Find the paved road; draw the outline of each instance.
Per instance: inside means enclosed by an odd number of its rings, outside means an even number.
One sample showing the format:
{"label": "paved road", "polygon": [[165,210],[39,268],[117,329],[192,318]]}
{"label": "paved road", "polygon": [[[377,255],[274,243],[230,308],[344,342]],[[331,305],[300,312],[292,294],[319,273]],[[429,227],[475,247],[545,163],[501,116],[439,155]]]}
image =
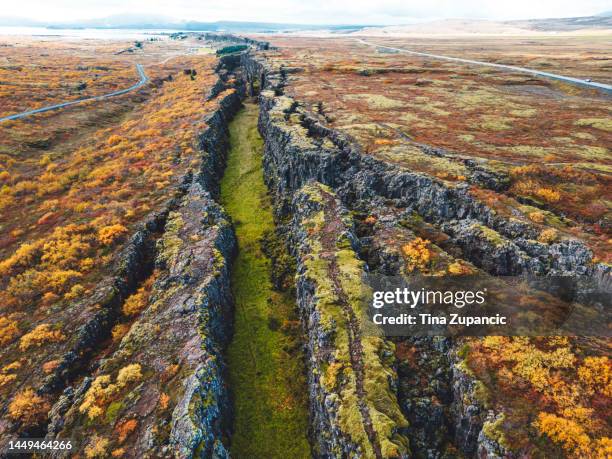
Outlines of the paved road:
{"label": "paved road", "polygon": [[140,88],[148,82],[149,80],[141,64],[136,64],[136,68],[140,77],[139,82],[125,89],[98,96],[84,98],[62,103],[27,111],[0,118],[0,122],[19,119],[35,114],[54,110],[69,106],[78,104],[89,101],[98,101],[125,94]]}
{"label": "paved road", "polygon": [[522,67],[480,61],[419,52],[406,49],[387,46],[366,41],[358,38],[357,41],[363,44],[380,48],[426,57],[450,61],[497,68],[518,72],[531,74],[531,75],[544,77],[562,81],[579,86],[598,89],[608,94],[612,94],[612,85],[585,80],[536,70]]}

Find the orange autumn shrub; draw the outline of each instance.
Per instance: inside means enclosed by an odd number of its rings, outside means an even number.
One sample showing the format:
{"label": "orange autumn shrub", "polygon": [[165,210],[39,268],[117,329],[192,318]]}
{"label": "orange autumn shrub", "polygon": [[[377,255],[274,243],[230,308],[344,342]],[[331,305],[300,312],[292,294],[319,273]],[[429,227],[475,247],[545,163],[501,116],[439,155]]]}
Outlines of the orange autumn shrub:
{"label": "orange autumn shrub", "polygon": [[120,444],[124,442],[129,435],[136,429],[138,425],[138,421],[135,419],[131,419],[129,420],[123,421],[118,424],[116,428],[117,435],[118,441]]}
{"label": "orange autumn shrub", "polygon": [[4,316],[0,316],[0,346],[4,346],[8,344],[18,337],[20,333],[17,322],[8,318]]}
{"label": "orange autumn shrub", "polygon": [[162,392],[159,399],[159,405],[162,410],[163,410],[167,409],[170,399],[170,398],[166,393]]}
{"label": "orange autumn shrub", "polygon": [[130,329],[130,326],[127,324],[118,324],[113,327],[113,328],[111,332],[112,339],[115,343],[116,342],[120,341],[127,333]]}
{"label": "orange autumn shrub", "polygon": [[429,265],[433,255],[432,251],[428,247],[431,242],[418,237],[402,247],[402,252],[407,260],[407,269],[410,273],[416,269],[423,270]]}
{"label": "orange autumn shrub", "polygon": [[66,338],[64,334],[59,330],[53,330],[50,324],[41,324],[30,332],[22,336],[20,340],[19,348],[23,352],[32,347],[39,347],[49,343],[54,343],[64,341]]}
{"label": "orange autumn shrub", "polygon": [[110,245],[120,238],[128,232],[127,228],[125,226],[118,224],[114,224],[116,225],[111,225],[101,228],[98,233],[98,238],[99,242],[103,245]]}
{"label": "orange autumn shrub", "polygon": [[106,438],[95,435],[90,442],[84,449],[85,457],[88,459],[94,459],[103,458],[107,457],[107,450],[111,442]]}
{"label": "orange autumn shrub", "polygon": [[560,193],[550,188],[542,187],[535,190],[535,195],[540,198],[549,203],[555,203],[559,201],[561,197]]}
{"label": "orange autumn shrub", "polygon": [[125,301],[122,308],[123,313],[127,316],[131,317],[136,315],[146,308],[153,283],[157,276],[157,272],[153,272],[153,274],[146,279],[135,293],[129,296]]}
{"label": "orange autumn shrub", "polygon": [[123,313],[127,316],[133,316],[138,314],[146,307],[147,303],[147,295],[142,287],[138,291],[127,298],[122,308]]}
{"label": "orange autumn shrub", "polygon": [[[486,382],[489,394],[496,399],[503,399],[508,429],[506,437],[541,436],[559,445],[570,458],[604,458],[610,451],[612,444],[607,427],[608,406],[612,405],[612,371],[608,356],[589,356],[582,358],[579,352],[575,352],[572,340],[567,337],[511,337],[491,336],[471,343],[468,358],[468,365],[482,381]],[[521,431],[508,427],[529,419],[529,425]],[[521,398],[512,398],[510,394],[521,393]],[[526,399],[531,402],[526,405],[520,401]]]}
{"label": "orange autumn shrub", "polygon": [[50,408],[50,405],[48,401],[35,393],[33,389],[28,388],[15,395],[8,408],[8,413],[11,418],[24,424],[25,425],[35,425],[45,420],[46,418],[46,414]]}

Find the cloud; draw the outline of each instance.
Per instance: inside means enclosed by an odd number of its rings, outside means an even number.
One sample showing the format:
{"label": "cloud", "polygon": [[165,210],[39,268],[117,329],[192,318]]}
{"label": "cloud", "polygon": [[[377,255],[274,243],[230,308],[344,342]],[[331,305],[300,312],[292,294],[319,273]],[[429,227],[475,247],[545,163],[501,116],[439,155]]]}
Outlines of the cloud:
{"label": "cloud", "polygon": [[125,13],[135,14],[160,15],[178,19],[204,21],[227,20],[329,24],[333,23],[392,24],[411,22],[419,20],[458,17],[496,19],[518,19],[552,17],[585,16],[602,12],[609,9],[609,0],[513,0],[509,3],[495,0],[418,0],[311,0],[306,2],[302,0],[260,0],[256,3],[251,0],[174,0],[170,2],[166,0],[64,0],[20,0],[5,3],[0,14],[4,16],[24,17],[44,21],[69,21],[101,17]]}

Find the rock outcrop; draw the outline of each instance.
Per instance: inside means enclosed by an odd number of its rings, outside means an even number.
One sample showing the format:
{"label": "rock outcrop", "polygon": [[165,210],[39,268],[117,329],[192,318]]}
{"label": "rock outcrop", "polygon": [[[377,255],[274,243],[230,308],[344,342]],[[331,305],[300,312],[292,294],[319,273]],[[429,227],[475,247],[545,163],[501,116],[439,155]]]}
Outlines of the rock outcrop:
{"label": "rock outcrop", "polygon": [[297,299],[307,339],[307,348],[312,436],[317,457],[365,457],[388,458],[409,457],[408,441],[400,432],[408,426],[397,404],[397,375],[394,369],[394,351],[393,344],[369,333],[364,327],[365,306],[362,300],[364,286],[362,279],[364,264],[356,256],[353,247],[357,240],[352,231],[350,217],[330,189],[317,183],[306,185],[295,194],[291,210],[292,217],[290,247],[297,260]]}
{"label": "rock outcrop", "polygon": [[[224,89],[218,93],[218,108],[206,118],[207,128],[197,137],[202,159],[199,170],[186,176],[163,212],[155,214],[131,240],[120,259],[115,283],[95,320],[79,331],[77,343],[87,342],[87,348],[100,353],[100,344],[109,337],[112,327],[122,321],[121,305],[153,271],[155,278],[145,309],[110,354],[98,361],[90,377],[86,377],[75,387],[67,387],[51,410],[47,438],[74,438],[80,451],[95,448],[120,452],[125,457],[229,457],[228,448],[231,426],[231,407],[225,377],[223,350],[231,334],[232,310],[229,271],[236,244],[231,224],[222,209],[215,201],[228,147],[228,123],[240,107],[244,92],[239,80],[221,77]],[[57,390],[72,382],[75,366],[73,361],[59,367],[42,390]],[[84,353],[73,350],[64,360],[77,356],[86,363]]]}
{"label": "rock outcrop", "polygon": [[[259,94],[260,110],[259,129],[265,141],[264,164],[267,183],[275,199],[278,220],[282,221],[296,212],[296,199],[304,193],[303,187],[314,181],[328,186],[349,210],[365,213],[387,206],[402,210],[405,215],[416,214],[445,234],[448,243],[460,251],[460,257],[491,275],[519,275],[523,274],[576,276],[609,273],[610,267],[593,262],[591,251],[579,240],[565,239],[549,244],[538,242],[539,230],[529,222],[501,215],[471,195],[468,184],[452,184],[381,161],[364,154],[351,138],[325,126],[294,99],[284,95],[284,88],[291,83],[291,70],[284,68],[273,68],[260,56],[248,53],[241,57],[249,94]],[[429,442],[445,443],[438,435],[444,431],[458,449],[467,456],[492,457],[511,455],[495,432],[502,414],[496,414],[487,409],[482,397],[483,385],[461,365],[462,361],[456,357],[458,344],[446,343],[441,352],[440,383],[451,382],[439,393],[450,398],[452,423],[440,419],[438,432],[427,432],[426,428],[413,427],[410,434],[420,436],[417,454],[432,457],[424,446]],[[466,164],[472,173],[472,180],[488,188],[502,189],[507,186],[506,178],[492,173],[476,164]],[[324,404],[314,405],[314,438],[320,432],[334,435],[334,420],[326,418]],[[379,267],[391,272],[399,265],[396,254],[378,253]],[[353,447],[338,440],[323,440],[322,452]],[[306,283],[300,273],[302,298],[316,298],[313,285]],[[313,376],[311,397],[316,400],[324,396],[317,378]],[[419,409],[417,393],[407,397],[408,409]],[[429,405],[423,416],[435,416],[436,408]],[[294,239],[299,232],[295,227],[288,231]],[[301,307],[306,310],[313,300],[307,300]],[[305,323],[310,324],[319,318],[316,314]],[[311,206],[301,197],[300,206]],[[325,343],[326,335],[321,334],[318,341]],[[428,404],[431,396],[421,402]],[[424,347],[433,346],[429,340]]]}

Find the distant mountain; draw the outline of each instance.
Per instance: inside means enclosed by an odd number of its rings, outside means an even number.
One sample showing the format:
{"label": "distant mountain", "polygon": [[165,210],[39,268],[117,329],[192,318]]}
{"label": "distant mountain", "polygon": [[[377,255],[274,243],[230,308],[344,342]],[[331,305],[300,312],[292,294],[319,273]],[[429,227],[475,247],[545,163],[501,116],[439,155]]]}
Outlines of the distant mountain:
{"label": "distant mountain", "polygon": [[31,20],[26,18],[16,17],[0,17],[0,26],[7,27],[35,27],[44,26],[45,24],[38,21]]}
{"label": "distant mountain", "polygon": [[175,20],[171,18],[159,15],[135,14],[119,14],[97,19],[84,20],[65,24],[63,25],[93,28],[114,28],[131,27],[143,24],[162,24],[175,22]]}
{"label": "distant mountain", "polygon": [[496,34],[513,35],[534,32],[569,32],[579,30],[612,30],[612,12],[605,12],[595,16],[505,21],[497,21],[473,19],[447,19],[403,25],[382,26],[372,25],[321,25],[263,22],[225,21],[204,22],[200,21],[185,21],[158,15],[136,14],[121,14],[101,18],[59,23],[47,23],[20,18],[0,17],[0,26],[21,26],[78,29],[87,28],[110,29],[165,29],[191,31],[229,32],[244,33],[267,33],[300,32],[325,30],[334,33],[355,33],[371,35],[385,34],[398,35],[409,34],[430,35]]}
{"label": "distant mountain", "polygon": [[122,14],[102,18],[65,22],[43,23],[20,18],[0,18],[0,25],[9,26],[41,26],[56,29],[60,28],[75,29],[90,28],[111,29],[167,29],[193,31],[218,31],[241,32],[282,32],[316,30],[347,31],[353,31],[372,26],[360,25],[315,25],[259,22],[225,21],[206,22],[196,21],[182,21],[162,16],[135,14]]}
{"label": "distant mountain", "polygon": [[522,35],[538,33],[585,31],[612,32],[612,16],[603,14],[597,16],[524,20],[499,21],[472,19],[446,19],[413,24],[368,28],[355,32],[360,35],[381,36],[426,35]]}
{"label": "distant mountain", "polygon": [[612,13],[604,13],[599,15],[583,17],[561,18],[538,19],[521,21],[507,21],[507,23],[533,30],[542,31],[554,31],[558,32],[571,31],[586,29],[612,29]]}

